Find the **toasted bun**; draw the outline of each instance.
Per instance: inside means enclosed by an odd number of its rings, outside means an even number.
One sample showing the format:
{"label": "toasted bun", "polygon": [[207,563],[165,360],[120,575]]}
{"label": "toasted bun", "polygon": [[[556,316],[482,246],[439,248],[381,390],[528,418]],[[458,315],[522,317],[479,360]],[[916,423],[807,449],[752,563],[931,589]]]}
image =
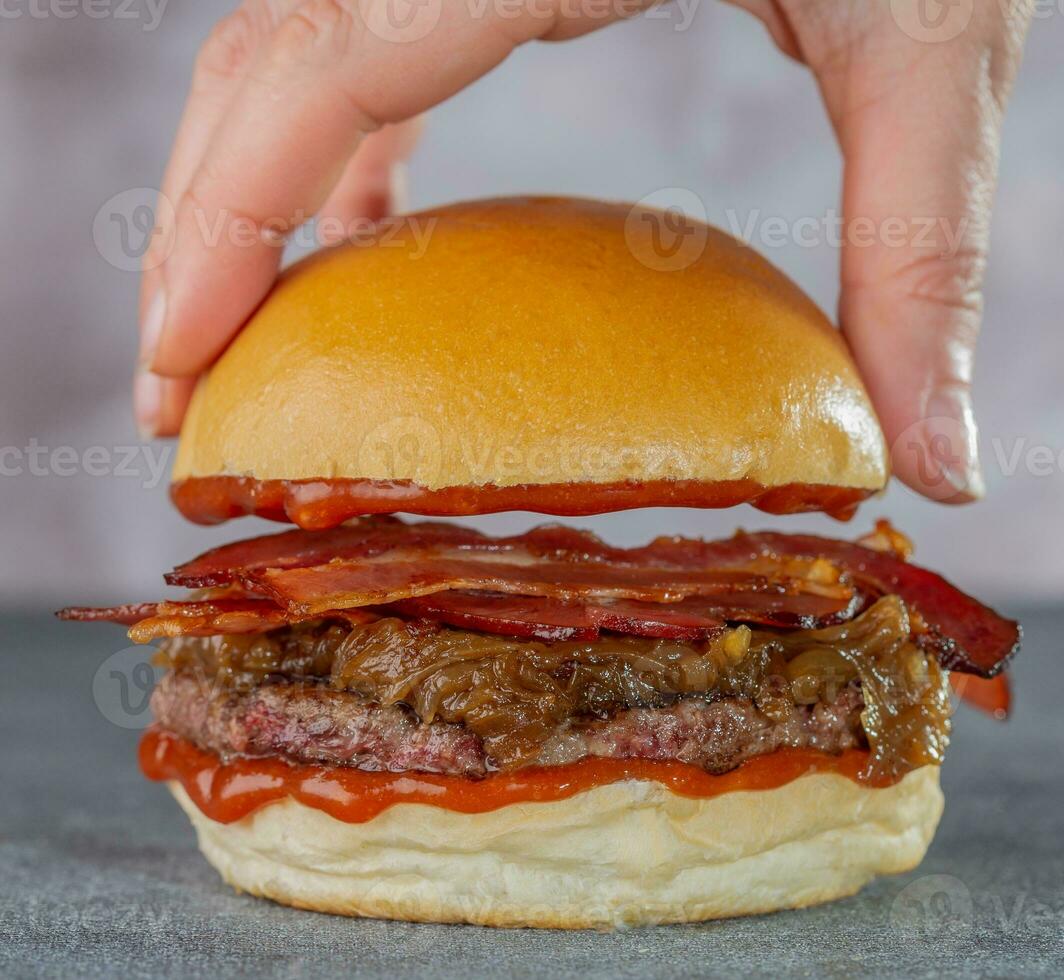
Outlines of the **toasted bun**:
{"label": "toasted bun", "polygon": [[599,787],[558,802],[517,804],[480,814],[464,814],[419,804],[398,804],[364,824],[348,824],[291,799],[265,807],[233,824],[220,824],[203,815],[176,782],[169,786],[195,825],[202,851],[227,882],[239,890],[301,908],[357,916],[512,927],[584,928],[698,921],[807,906],[854,894],[875,875],[910,870],[922,860],[944,806],[936,767],[924,767],[889,788],[868,788],[838,774],[810,774],[774,790],[738,791],[703,800],[679,796],[656,782],[627,781]]}
{"label": "toasted bun", "polygon": [[234,476],[264,481],[332,478],[406,482],[427,490],[659,481],[744,482],[757,489],[809,485],[875,492],[885,484],[887,467],[883,436],[845,344],[816,306],[764,258],[719,230],[643,208],[563,198],[476,201],[410,216],[374,241],[325,251],[291,268],[198,388],[184,425],[174,478]]}

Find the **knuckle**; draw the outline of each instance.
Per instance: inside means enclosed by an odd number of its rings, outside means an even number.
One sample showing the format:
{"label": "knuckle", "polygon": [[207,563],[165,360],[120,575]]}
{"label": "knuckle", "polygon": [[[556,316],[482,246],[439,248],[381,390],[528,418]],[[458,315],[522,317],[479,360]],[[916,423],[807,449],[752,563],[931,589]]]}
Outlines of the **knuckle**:
{"label": "knuckle", "polygon": [[313,62],[332,58],[348,50],[358,24],[353,2],[346,0],[307,0],[280,23],[274,33],[271,45],[273,61],[285,65]]}
{"label": "knuckle", "polygon": [[205,227],[209,227],[220,214],[226,221],[243,215],[235,215],[231,210],[218,202],[231,200],[233,193],[231,181],[208,159],[194,177],[180,200],[178,207],[179,218],[186,227],[195,227],[198,234]]}
{"label": "knuckle", "polygon": [[224,18],[214,27],[201,49],[196,62],[194,74],[195,80],[201,84],[216,79],[232,79],[240,76],[246,68],[256,50],[260,34],[257,18],[251,3],[246,3]]}
{"label": "knuckle", "polygon": [[177,207],[178,222],[185,236],[192,236],[200,247],[209,250],[231,244],[246,248],[259,244],[274,246],[282,244],[289,233],[301,220],[299,212],[284,214],[268,210],[268,206],[248,206],[239,177],[207,160],[191,182]]}
{"label": "knuckle", "polygon": [[982,310],[982,287],[986,265],[986,253],[981,247],[961,250],[946,256],[936,254],[920,256],[905,263],[892,274],[892,283],[905,298],[968,314],[979,314]]}

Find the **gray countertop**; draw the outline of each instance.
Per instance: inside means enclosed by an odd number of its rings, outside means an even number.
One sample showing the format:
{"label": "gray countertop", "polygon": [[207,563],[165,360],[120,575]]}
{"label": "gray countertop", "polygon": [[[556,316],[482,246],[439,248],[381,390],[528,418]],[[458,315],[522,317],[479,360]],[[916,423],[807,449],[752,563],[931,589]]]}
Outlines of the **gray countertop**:
{"label": "gray countertop", "polygon": [[0,746],[0,976],[323,976],[348,973],[370,976],[691,976],[731,972],[744,976],[1064,976],[1064,789],[1064,714],[1058,709],[1064,678],[1057,628],[1064,613],[1040,610],[1024,616],[1028,639],[1014,672],[1017,691],[1015,717],[1005,726],[963,710],[943,775],[948,805],[939,833],[920,870],[877,882],[853,899],[803,911],[693,926],[600,933],[513,931],[353,920],[295,911],[231,892],[198,854],[192,831],[165,789],[140,777],[135,760],[137,729],[145,680],[118,629],[59,623],[44,615],[0,617]]}

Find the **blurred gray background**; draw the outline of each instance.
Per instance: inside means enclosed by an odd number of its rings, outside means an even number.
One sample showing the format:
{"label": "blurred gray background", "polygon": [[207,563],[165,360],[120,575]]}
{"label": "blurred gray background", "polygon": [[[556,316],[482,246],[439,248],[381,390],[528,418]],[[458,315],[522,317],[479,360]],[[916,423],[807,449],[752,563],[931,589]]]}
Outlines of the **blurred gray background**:
{"label": "blurred gray background", "polygon": [[[0,596],[6,606],[38,607],[84,601],[155,598],[164,569],[206,547],[268,526],[245,520],[209,530],[188,525],[171,508],[160,471],[169,444],[139,447],[128,402],[136,342],[136,276],[94,243],[94,219],[117,193],[127,203],[158,184],[199,44],[229,5],[184,0],[50,4],[6,3],[0,21],[0,188],[5,226],[0,234],[0,541]],[[532,46],[434,113],[410,169],[413,206],[511,192],[559,192],[634,200],[663,187],[689,187],[704,200],[710,219],[727,227],[729,212],[741,221],[828,215],[839,198],[840,159],[811,78],[778,53],[759,23],[734,8],[703,0],[686,30],[678,13],[624,23],[574,43]],[[989,498],[976,507],[949,509],[923,501],[896,485],[846,527],[819,517],[784,520],[743,508],[736,512],[632,512],[581,521],[619,543],[633,543],[666,531],[710,535],[773,524],[847,534],[862,532],[880,515],[889,515],[918,541],[918,557],[989,600],[1059,599],[1064,585],[1064,338],[1062,334],[1064,230],[1064,117],[1064,2],[1041,3],[1008,119],[976,393]],[[836,306],[837,252],[790,244],[767,253],[830,311]],[[514,529],[541,519],[517,513],[482,520],[487,527]]]}

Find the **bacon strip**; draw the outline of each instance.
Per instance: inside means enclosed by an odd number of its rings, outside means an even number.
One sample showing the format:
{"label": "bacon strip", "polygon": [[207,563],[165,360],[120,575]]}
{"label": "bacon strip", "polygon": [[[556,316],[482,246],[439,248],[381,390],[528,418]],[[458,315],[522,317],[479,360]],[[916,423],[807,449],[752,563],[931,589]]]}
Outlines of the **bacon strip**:
{"label": "bacon strip", "polygon": [[196,588],[224,586],[260,572],[311,567],[335,561],[365,560],[389,554],[423,552],[429,557],[442,549],[468,557],[493,557],[497,559],[546,560],[570,563],[651,568],[670,567],[692,570],[707,568],[703,555],[683,547],[692,542],[679,538],[661,538],[644,547],[628,549],[612,547],[588,531],[561,525],[544,525],[519,535],[493,538],[471,528],[440,522],[405,523],[395,517],[375,516],[326,531],[294,530],[230,543],[211,550],[165,574],[168,585]]}
{"label": "bacon strip", "polygon": [[427,619],[456,627],[509,636],[547,641],[571,640],[594,641],[602,628],[634,635],[685,640],[702,639],[722,630],[725,623],[716,618],[673,610],[661,604],[647,604],[625,601],[607,606],[565,601],[543,597],[529,597],[457,591],[445,591],[426,596],[402,600],[390,606],[404,616]]}
{"label": "bacon strip", "polygon": [[944,577],[903,560],[893,553],[874,550],[858,544],[813,536],[766,532],[754,534],[739,533],[731,539],[713,542],[679,539],[659,540],[649,545],[667,560],[703,561],[707,567],[749,561],[757,557],[825,559],[845,571],[860,591],[874,596],[897,594],[927,624],[927,632],[919,638],[922,645],[935,655],[944,668],[988,678],[998,675],[1019,648],[1023,632],[1017,622],[1006,618],[950,584]]}
{"label": "bacon strip", "polygon": [[463,558],[460,554],[411,552],[358,561],[340,560],[317,566],[284,570],[268,569],[244,577],[245,584],[254,591],[269,595],[300,613],[380,604],[450,590],[472,589],[567,600],[587,599],[633,599],[645,602],[671,603],[689,596],[708,596],[767,592],[782,595],[795,595],[826,588],[828,598],[835,598],[840,609],[849,605],[853,591],[844,586],[823,587],[793,579],[771,579],[745,571],[728,569],[679,569],[617,566],[528,560],[494,561],[481,556]]}
{"label": "bacon strip", "polygon": [[693,597],[673,603],[653,603],[621,599],[596,603],[462,591],[446,591],[396,602],[389,607],[405,616],[423,618],[461,628],[517,637],[545,640],[594,640],[602,630],[647,637],[694,641],[719,633],[728,621],[792,628],[813,628],[844,621],[856,612],[857,596],[848,604],[817,595],[792,596],[769,593],[751,593],[707,598]]}
{"label": "bacon strip", "polygon": [[[811,596],[835,600],[841,613],[858,595],[863,601],[897,593],[927,626],[919,641],[949,669],[989,677],[996,676],[1019,647],[1019,626],[956,589],[942,577],[908,563],[897,553],[815,536],[773,533],[739,534],[730,539],[709,542],[679,538],[660,538],[641,548],[614,549],[585,531],[547,526],[518,536],[494,539],[473,530],[438,522],[404,523],[393,518],[370,518],[322,533],[298,530],[227,545],[207,553],[166,576],[171,584],[199,587],[233,583],[278,600],[294,615],[323,614],[326,610],[399,602],[446,591],[472,590],[530,596],[599,607],[604,599],[675,604],[693,597],[718,599],[731,617],[754,595],[785,596],[775,613],[801,620],[797,607]],[[498,619],[524,622],[561,613],[554,605],[541,603],[530,606],[515,620],[513,612],[484,611],[483,623]],[[840,584],[790,571],[792,561],[824,562],[845,576]],[[564,623],[541,622],[537,625],[589,630],[594,624],[574,625],[570,609]],[[472,614],[471,610],[452,608],[448,615]],[[702,606],[700,615],[717,619]]]}
{"label": "bacon strip", "polygon": [[[215,599],[150,603],[102,608],[69,607],[56,614],[63,620],[110,622],[129,626],[129,638],[137,643],[147,643],[154,639],[165,637],[252,633],[265,631],[311,619],[323,618],[322,614],[310,616],[293,613],[270,600],[245,597],[220,597]],[[369,622],[376,618],[374,613],[363,609],[326,612],[324,618],[344,618],[352,622]]]}
{"label": "bacon strip", "polygon": [[725,596],[715,599],[690,599],[668,604],[615,600],[597,604],[501,594],[447,591],[425,597],[402,600],[382,609],[363,607],[309,614],[293,612],[271,600],[251,597],[228,597],[180,602],[163,602],[105,608],[67,608],[57,613],[61,619],[111,622],[130,626],[129,635],[138,644],[164,637],[261,632],[317,618],[343,618],[353,622],[365,622],[387,612],[495,634],[550,641],[565,640],[595,640],[603,629],[636,636],[692,641],[707,638],[723,630],[726,620],[793,628],[810,628],[846,620],[854,611],[835,600],[813,595],[789,596],[770,593],[744,593],[742,601]]}
{"label": "bacon strip", "polygon": [[129,604],[110,607],[66,607],[55,614],[60,620],[86,622],[106,622],[122,625],[130,626],[144,619],[155,615],[160,604],[156,602]]}
{"label": "bacon strip", "polygon": [[314,566],[337,559],[349,560],[369,558],[400,548],[475,547],[482,544],[491,551],[506,548],[505,542],[519,539],[500,539],[498,543],[474,530],[442,522],[423,522],[407,524],[395,518],[383,516],[365,518],[349,525],[324,531],[294,530],[230,543],[211,550],[167,573],[165,577],[167,584],[189,588],[204,588],[228,585],[249,574],[267,569],[284,569]]}

